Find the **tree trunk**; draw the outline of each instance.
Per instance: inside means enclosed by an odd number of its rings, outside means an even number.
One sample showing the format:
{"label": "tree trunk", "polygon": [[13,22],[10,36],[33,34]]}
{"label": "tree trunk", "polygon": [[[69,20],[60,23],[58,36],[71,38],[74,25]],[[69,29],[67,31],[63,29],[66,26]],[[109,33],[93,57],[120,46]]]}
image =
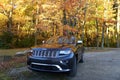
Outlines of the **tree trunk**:
{"label": "tree trunk", "polygon": [[7,28],[8,28],[8,32],[10,32],[11,34],[12,22],[12,17],[8,17]]}
{"label": "tree trunk", "polygon": [[[36,16],[37,16],[36,19],[36,25],[38,25],[39,19],[38,20],[39,11],[39,7],[38,0],[37,1],[37,5]],[[35,47],[37,44],[37,34],[38,36],[37,32],[37,28],[35,26]]]}
{"label": "tree trunk", "polygon": [[96,40],[96,44],[97,50],[99,47],[99,35],[98,30],[99,32],[98,27],[98,20],[96,18],[96,36],[97,34]]}
{"label": "tree trunk", "polygon": [[108,48],[109,46],[109,27],[107,27],[106,36],[106,42]]}
{"label": "tree trunk", "polygon": [[7,24],[8,32],[12,33],[11,32],[12,24],[12,20],[13,8],[13,4],[12,0],[11,1],[11,5],[12,7],[8,15],[8,22]]}
{"label": "tree trunk", "polygon": [[85,22],[83,22],[82,29],[81,28],[82,32],[82,38],[81,38],[83,42],[84,40],[84,32]]}
{"label": "tree trunk", "polygon": [[[119,48],[120,46],[119,34],[120,24],[120,5],[118,5],[117,9],[118,7],[117,12],[117,48]],[[118,2],[119,2],[119,1],[118,0]]]}
{"label": "tree trunk", "polygon": [[82,27],[82,39],[81,37],[82,41],[84,41],[84,29],[86,22],[86,18],[87,6],[87,2],[84,9],[84,19]]}
{"label": "tree trunk", "polygon": [[103,22],[102,31],[102,37],[101,44],[101,48],[104,48],[104,38],[105,26],[105,22]]}

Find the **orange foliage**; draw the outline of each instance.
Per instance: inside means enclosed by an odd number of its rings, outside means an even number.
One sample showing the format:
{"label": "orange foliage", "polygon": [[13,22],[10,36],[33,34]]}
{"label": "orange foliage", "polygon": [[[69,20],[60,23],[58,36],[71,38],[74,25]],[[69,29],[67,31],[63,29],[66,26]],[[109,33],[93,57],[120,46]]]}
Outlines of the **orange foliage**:
{"label": "orange foliage", "polygon": [[68,30],[74,32],[78,32],[78,30],[67,25],[66,24],[63,28],[64,30]]}
{"label": "orange foliage", "polygon": [[117,23],[117,21],[109,19],[110,20],[105,21],[108,23]]}
{"label": "orange foliage", "polygon": [[0,7],[4,9],[3,5],[0,3]]}
{"label": "orange foliage", "polygon": [[47,31],[48,29],[48,27],[43,25],[44,24],[39,24],[35,26],[36,28],[42,30],[43,31]]}
{"label": "orange foliage", "polygon": [[77,5],[79,2],[79,0],[67,0],[64,4],[64,8],[67,10],[73,9],[75,6],[80,6],[82,5]]}

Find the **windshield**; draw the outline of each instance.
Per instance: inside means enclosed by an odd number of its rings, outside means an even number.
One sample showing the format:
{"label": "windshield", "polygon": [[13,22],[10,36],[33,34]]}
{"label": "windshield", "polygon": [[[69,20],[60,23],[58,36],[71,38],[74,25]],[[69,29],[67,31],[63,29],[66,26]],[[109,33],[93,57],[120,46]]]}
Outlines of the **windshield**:
{"label": "windshield", "polygon": [[57,37],[53,38],[55,37],[49,38],[46,42],[46,44],[75,44],[76,40],[75,42],[75,37],[71,36],[72,37],[68,37],[60,36],[61,37]]}

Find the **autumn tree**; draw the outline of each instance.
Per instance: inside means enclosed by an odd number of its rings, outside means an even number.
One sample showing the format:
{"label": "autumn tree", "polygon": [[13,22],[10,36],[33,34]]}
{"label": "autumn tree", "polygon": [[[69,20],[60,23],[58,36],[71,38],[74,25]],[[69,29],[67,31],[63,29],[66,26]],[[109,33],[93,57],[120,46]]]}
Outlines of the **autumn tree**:
{"label": "autumn tree", "polygon": [[[1,22],[0,28],[1,32],[0,33],[1,35],[6,33],[2,33],[3,31],[12,33],[13,39],[12,41],[11,39],[10,45],[14,45],[22,47],[24,47],[28,45],[31,46],[34,44],[39,44],[44,40],[45,40],[50,37],[55,36],[63,35],[64,31],[68,33],[73,32],[75,36],[84,41],[84,45],[89,47],[91,46],[100,47],[108,46],[106,47],[112,46],[117,42],[117,45],[119,41],[118,37],[119,37],[117,33],[117,40],[116,40],[115,34],[116,36],[116,30],[119,34],[118,28],[115,30],[115,26],[116,22],[114,17],[117,12],[115,14],[112,7],[114,2],[110,0],[53,0],[4,0],[1,1],[0,2],[0,24]],[[5,37],[7,41],[7,36]]]}

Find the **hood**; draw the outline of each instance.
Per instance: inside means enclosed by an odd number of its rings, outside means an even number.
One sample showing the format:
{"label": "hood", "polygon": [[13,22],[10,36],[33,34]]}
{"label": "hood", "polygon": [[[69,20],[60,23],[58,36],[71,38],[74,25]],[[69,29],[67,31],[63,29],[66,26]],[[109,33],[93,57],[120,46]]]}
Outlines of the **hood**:
{"label": "hood", "polygon": [[72,44],[41,44],[43,45],[39,45],[31,48],[43,48],[56,49],[63,49],[70,48],[74,51],[75,50],[75,46]]}

